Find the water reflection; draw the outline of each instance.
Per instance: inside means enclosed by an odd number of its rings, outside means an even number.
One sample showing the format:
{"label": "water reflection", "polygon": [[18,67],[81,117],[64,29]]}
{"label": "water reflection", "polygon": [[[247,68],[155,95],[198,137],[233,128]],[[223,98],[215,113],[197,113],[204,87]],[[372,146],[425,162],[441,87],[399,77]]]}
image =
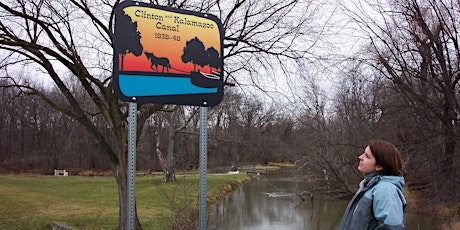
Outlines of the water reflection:
{"label": "water reflection", "polygon": [[[306,181],[300,180],[290,177],[275,175],[256,177],[229,196],[219,202],[212,211],[212,216],[209,221],[210,229],[217,229],[224,230],[229,229],[254,230],[258,229],[263,230],[267,230],[271,229],[275,230],[318,229],[337,229],[348,201],[342,200],[332,200],[328,197],[317,194],[311,200],[309,195],[298,196],[297,192],[305,190]],[[434,219],[408,213],[407,218],[408,225],[406,229],[411,230],[420,229],[420,225],[425,229],[438,229]]]}

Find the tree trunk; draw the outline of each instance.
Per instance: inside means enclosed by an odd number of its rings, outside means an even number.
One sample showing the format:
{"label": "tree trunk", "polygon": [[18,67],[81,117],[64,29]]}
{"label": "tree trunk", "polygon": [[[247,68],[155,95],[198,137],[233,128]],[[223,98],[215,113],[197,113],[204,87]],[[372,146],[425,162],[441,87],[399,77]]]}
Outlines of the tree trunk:
{"label": "tree trunk", "polygon": [[165,177],[165,181],[167,182],[176,181],[174,166],[175,165],[174,154],[174,148],[176,132],[170,123],[169,128],[170,126],[169,139],[168,148],[167,159],[167,163],[169,175],[166,176],[168,177]]}
{"label": "tree trunk", "polygon": [[170,155],[168,152],[167,160],[165,160],[164,156],[160,148],[160,145],[158,141],[156,146],[157,146],[156,150],[157,156],[163,171],[163,181],[166,182],[171,182],[176,181],[176,179],[174,169],[172,165],[170,163]]}
{"label": "tree trunk", "polygon": [[174,168],[174,140],[176,131],[174,129],[171,124],[170,120],[168,120],[169,125],[169,129],[168,140],[169,141],[166,159],[165,158],[163,152],[161,151],[160,144],[160,138],[159,131],[155,132],[156,140],[156,152],[161,168],[162,166],[163,174],[163,181],[166,182],[171,182],[176,181],[175,173]]}

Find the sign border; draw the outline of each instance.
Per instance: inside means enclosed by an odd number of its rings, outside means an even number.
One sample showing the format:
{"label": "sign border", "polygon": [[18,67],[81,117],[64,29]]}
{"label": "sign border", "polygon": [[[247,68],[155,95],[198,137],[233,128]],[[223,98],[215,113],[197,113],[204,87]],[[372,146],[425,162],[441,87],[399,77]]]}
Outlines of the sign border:
{"label": "sign border", "polygon": [[205,18],[213,21],[217,24],[220,38],[220,54],[221,58],[219,59],[221,67],[219,79],[219,83],[217,86],[217,93],[186,94],[175,95],[145,96],[127,96],[121,91],[120,84],[119,58],[115,41],[117,37],[116,25],[114,26],[113,65],[112,81],[114,93],[121,101],[143,103],[167,104],[186,105],[192,105],[210,107],[219,104],[223,98],[223,74],[224,70],[223,59],[223,26],[220,20],[214,15],[208,13],[196,12],[175,8],[132,1],[123,1],[115,7],[115,24],[116,22],[116,18],[120,11],[127,7],[136,6],[144,7],[166,11],[174,13],[189,15]]}

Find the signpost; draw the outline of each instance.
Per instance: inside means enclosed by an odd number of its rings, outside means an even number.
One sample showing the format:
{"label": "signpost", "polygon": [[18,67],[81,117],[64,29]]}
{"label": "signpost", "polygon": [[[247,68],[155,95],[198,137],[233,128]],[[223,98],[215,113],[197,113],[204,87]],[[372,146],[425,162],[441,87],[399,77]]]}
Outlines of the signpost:
{"label": "signpost", "polygon": [[202,230],[206,229],[207,221],[207,213],[206,209],[207,201],[206,197],[207,191],[206,193],[207,187],[207,177],[206,179],[207,171],[207,125],[206,127],[207,121],[207,107],[200,107],[200,147],[199,158],[200,168],[199,173],[200,171],[199,184],[199,229]]}
{"label": "signpost", "polygon": [[113,71],[113,81],[114,92],[122,101],[129,102],[128,135],[128,206],[127,229],[135,230],[135,181],[136,159],[136,132],[137,102],[146,103],[188,105],[200,106],[200,162],[199,225],[201,230],[206,229],[206,195],[207,181],[206,177],[207,165],[207,107],[214,106],[220,103],[223,97],[223,32],[222,25],[219,19],[213,15],[131,1],[124,1],[118,5],[115,11],[115,21]]}
{"label": "signpost", "polygon": [[127,205],[128,203],[127,218],[128,218],[127,223],[128,226],[127,229],[135,230],[135,178],[136,172],[135,174],[136,168],[136,137],[137,115],[137,104],[131,102],[129,103],[128,122],[128,173],[127,171],[128,179],[127,194],[128,198]]}

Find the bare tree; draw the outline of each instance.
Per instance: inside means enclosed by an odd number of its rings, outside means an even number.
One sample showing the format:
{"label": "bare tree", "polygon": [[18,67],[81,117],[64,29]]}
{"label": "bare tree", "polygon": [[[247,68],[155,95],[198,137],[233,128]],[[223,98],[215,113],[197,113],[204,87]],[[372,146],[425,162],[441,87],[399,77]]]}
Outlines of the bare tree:
{"label": "bare tree", "polygon": [[156,132],[164,130],[163,125],[167,126],[166,131],[167,136],[167,140],[166,159],[164,152],[161,147],[160,134],[156,135],[156,153],[160,162],[160,164],[163,170],[163,182],[169,182],[176,181],[175,170],[174,171],[175,163],[175,157],[177,149],[176,146],[176,142],[177,134],[185,130],[194,117],[197,113],[198,109],[194,108],[190,111],[185,110],[185,107],[181,106],[167,106],[163,111],[163,113],[157,115],[156,123]]}
{"label": "bare tree", "polygon": [[[118,186],[120,207],[119,212],[119,229],[124,229],[127,225],[127,125],[126,121],[127,115],[125,105],[120,103],[113,93],[110,80],[110,74],[98,72],[102,69],[109,69],[110,61],[104,63],[103,59],[110,60],[109,56],[99,56],[110,54],[112,37],[112,24],[104,25],[105,20],[97,18],[91,10],[95,7],[100,7],[98,12],[110,16],[114,5],[90,5],[85,1],[70,1],[66,2],[44,1],[15,1],[8,3],[0,3],[1,12],[5,17],[0,23],[0,49],[8,55],[8,59],[4,59],[4,70],[15,64],[31,65],[41,69],[41,74],[49,76],[61,93],[65,100],[56,101],[49,97],[46,92],[26,82],[22,83],[15,81],[17,74],[6,72],[6,78],[10,80],[3,87],[17,87],[25,93],[39,96],[54,108],[79,122],[91,134],[103,153],[107,155],[113,163]],[[95,110],[86,110],[85,104],[73,92],[63,76],[63,69],[71,73],[94,105]],[[97,127],[91,118],[96,114],[103,117],[107,124],[112,130],[116,142],[113,146],[103,131]],[[161,108],[161,105],[139,105],[138,122],[138,127],[142,127],[143,123],[148,116]],[[141,228],[136,214],[137,228]],[[101,67],[92,70],[92,65]],[[88,51],[96,53],[91,56]]]}
{"label": "bare tree", "polygon": [[[460,139],[459,132],[460,121],[458,115],[460,111],[460,77],[459,73],[460,59],[458,18],[460,14],[460,5],[456,1],[450,2],[429,0],[419,1],[412,0],[408,1],[382,1],[359,5],[367,7],[348,8],[351,18],[358,24],[369,40],[369,46],[365,49],[364,61],[376,71],[376,77],[389,80],[398,94],[405,99],[407,106],[412,109],[411,115],[414,121],[423,121],[424,127],[420,130],[415,132],[425,133],[427,129],[433,135],[429,140],[414,138],[412,143],[406,143],[414,152],[414,145],[417,152],[421,152],[431,160],[429,156],[435,154],[436,158],[432,182],[436,191],[436,200],[440,201],[454,197],[458,197],[458,183],[459,151],[458,147]],[[423,149],[426,145],[425,141],[429,141],[435,152],[431,152]]]}

